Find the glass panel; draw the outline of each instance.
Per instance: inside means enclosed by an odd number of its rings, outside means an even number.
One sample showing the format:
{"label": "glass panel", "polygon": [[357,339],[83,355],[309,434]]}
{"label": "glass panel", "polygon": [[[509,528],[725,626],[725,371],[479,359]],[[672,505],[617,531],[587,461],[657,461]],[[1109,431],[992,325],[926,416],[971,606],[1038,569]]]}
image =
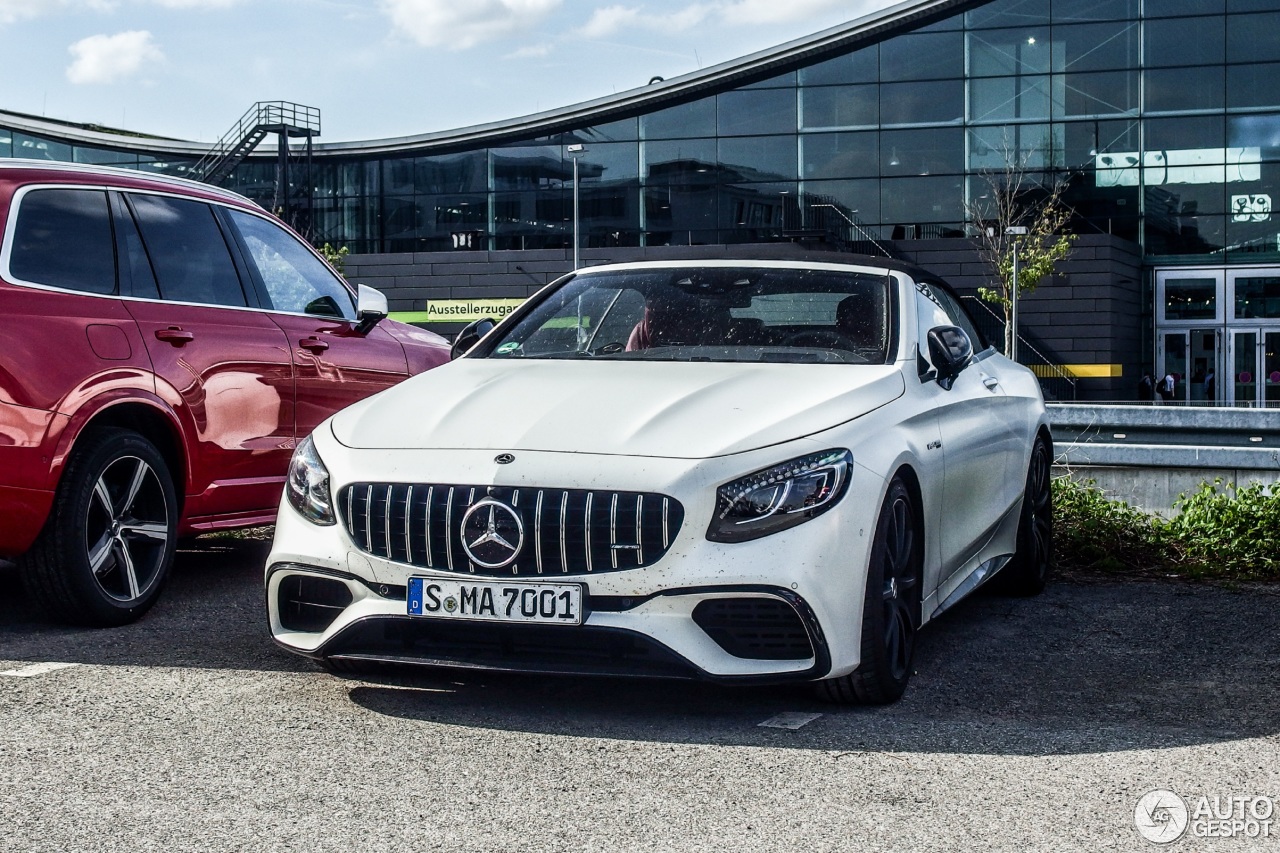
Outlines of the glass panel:
{"label": "glass panel", "polygon": [[1215,401],[1216,395],[1217,333],[1213,331],[1192,330],[1190,334],[1191,346],[1191,357],[1190,374],[1187,378],[1186,389],[1191,405],[1208,405]]}
{"label": "glass panel", "polygon": [[1055,112],[1067,117],[1119,115],[1130,113],[1136,114],[1138,103],[1138,73],[1134,71],[1117,72],[1085,73],[1061,75],[1054,75],[1051,89]]}
{"label": "glass panel", "polygon": [[854,83],[871,83],[879,80],[879,45],[873,45],[868,47],[802,68],[799,74],[801,85],[808,86]]}
{"label": "glass panel", "polygon": [[[797,137],[793,135],[741,138],[721,138],[718,145],[720,167],[725,171],[721,180],[762,181],[794,180],[797,176]],[[728,175],[734,171],[738,177],[733,178]]]}
{"label": "glass panel", "polygon": [[1056,125],[1063,130],[1061,137],[1064,146],[1063,159],[1066,166],[1093,168],[1096,164],[1098,156],[1113,152],[1139,152],[1138,122],[1130,120],[1112,121],[1100,121],[1094,120]]}
{"label": "glass panel", "polygon": [[564,154],[572,178],[572,163],[576,156],[578,163],[578,175],[584,186],[588,186],[594,183],[613,184],[624,182],[638,183],[639,171],[639,144],[635,142],[620,142],[616,143],[594,143],[586,147],[586,151],[576,154]]}
{"label": "glass panel", "polygon": [[12,147],[14,156],[20,158],[65,162],[72,161],[72,145],[22,133],[14,133]]}
{"label": "glass panel", "polygon": [[883,175],[920,175],[962,173],[964,166],[964,131],[960,128],[941,128],[897,131],[886,131],[881,134],[880,147]]}
{"label": "glass panel", "polygon": [[83,146],[74,146],[74,162],[96,165],[107,165],[121,167],[136,167],[139,161],[138,154]]}
{"label": "glass panel", "polygon": [[1157,383],[1156,392],[1165,403],[1181,403],[1185,401],[1186,395],[1184,384],[1187,376],[1187,332],[1165,334],[1164,341],[1165,358],[1161,378]]}
{"label": "glass panel", "polygon": [[962,79],[912,83],[882,84],[880,95],[881,125],[945,123],[961,121],[963,115],[964,101]]}
{"label": "glass panel", "polygon": [[969,34],[969,59],[971,76],[999,76],[1048,73],[1050,69],[1050,55],[1051,51],[1050,32],[1049,27],[1025,27],[1015,29],[976,31]]}
{"label": "glass panel", "polygon": [[1060,166],[1062,146],[1061,128],[1048,125],[1010,125],[972,128],[968,131],[969,145],[969,170],[1003,171],[1007,164],[1018,164],[1027,170],[1039,170],[1051,166]]}
{"label": "glass panel", "polygon": [[745,135],[787,133],[797,131],[797,92],[792,89],[771,89],[728,92],[718,96],[718,131],[720,135]]}
{"label": "glass panel", "polygon": [[717,215],[717,194],[714,187],[670,187],[649,187],[645,194],[647,237],[648,245],[696,245],[716,242],[718,236],[716,231]]}
{"label": "glass panel", "polygon": [[1259,154],[1262,160],[1275,160],[1280,149],[1280,114],[1258,114],[1243,116],[1232,116],[1228,118],[1228,145],[1233,148],[1255,147],[1260,149]]}
{"label": "glass panel", "polygon": [[875,127],[879,121],[879,87],[875,85],[859,86],[830,86],[801,89],[802,109],[802,129],[826,129],[864,127]]}
{"label": "glass panel", "polygon": [[740,87],[744,89],[795,87],[797,83],[797,75],[795,71],[791,71],[767,79],[756,83]]}
{"label": "glass panel", "polygon": [[683,138],[705,136],[714,136],[716,132],[716,102],[714,97],[706,97],[695,101],[661,110],[641,116],[641,133],[643,139]]}
{"label": "glass panel", "polygon": [[1220,67],[1194,67],[1188,68],[1154,69],[1146,71],[1145,99],[1147,110],[1152,112],[1221,109],[1225,97],[1224,84],[1224,69]]}
{"label": "glass panel", "polygon": [[712,139],[692,139],[688,140],[661,142],[645,142],[644,149],[646,184],[658,184],[707,185],[715,182],[717,170],[716,140]]}
{"label": "glass panel", "polygon": [[1148,2],[1143,12],[1144,17],[1148,18],[1221,13],[1224,9],[1224,0],[1158,0],[1158,2]]}
{"label": "glass panel", "polygon": [[426,193],[480,192],[487,190],[487,164],[483,150],[461,154],[384,160],[383,181],[387,192],[399,194]]}
{"label": "glass panel", "polygon": [[1234,15],[1227,18],[1227,45],[1226,54],[1233,63],[1280,60],[1280,12],[1270,12],[1263,14]]}
{"label": "glass panel", "polygon": [[1201,255],[1219,252],[1226,244],[1226,217],[1221,215],[1203,215],[1194,211],[1182,213],[1178,195],[1160,187],[1148,188],[1145,227],[1147,243],[1146,249],[1149,254],[1160,255]]}
{"label": "glass panel", "polygon": [[1136,20],[1138,16],[1138,0],[1053,0],[1053,17],[1055,24],[1079,21]]}
{"label": "glass panel", "polygon": [[207,204],[169,197],[132,194],[131,199],[141,233],[158,280],[162,297],[166,300],[218,306],[243,306],[247,304],[232,258],[212,210]]}
{"label": "glass panel", "polygon": [[1257,332],[1235,332],[1233,343],[1234,356],[1233,361],[1233,403],[1238,406],[1251,406],[1256,404],[1259,373],[1257,361]]}
{"label": "glass panel", "polygon": [[1272,276],[1260,277],[1239,277],[1235,279],[1235,318],[1240,319],[1257,318],[1280,319],[1280,277]]}
{"label": "glass panel", "polygon": [[970,81],[970,119],[975,122],[1010,121],[1021,119],[1047,119],[1050,114],[1050,100],[1049,93],[1050,79],[1047,75],[1038,77],[979,78]]}
{"label": "glass panel", "polygon": [[1166,150],[1215,149],[1224,149],[1224,122],[1222,116],[1204,116],[1148,120],[1145,124],[1147,151]]}
{"label": "glass panel", "polygon": [[772,184],[750,184],[728,185],[719,187],[719,226],[721,230],[720,241],[727,243],[751,243],[777,240],[781,235],[786,209],[794,209],[797,197],[796,184],[776,183]]}
{"label": "glass panel", "polygon": [[12,157],[12,134],[7,128],[0,128],[0,156],[7,157]]}
{"label": "glass panel", "polygon": [[1261,375],[1265,376],[1264,395],[1264,405],[1268,408],[1275,408],[1280,407],[1280,332],[1264,332],[1263,361]]}
{"label": "glass panel", "polygon": [[385,251],[395,252],[416,251],[436,251],[470,247],[481,248],[478,244],[487,229],[488,217],[488,197],[484,194],[466,195],[426,195],[411,197],[388,197],[383,200],[384,212],[382,230],[386,243]]}
{"label": "glass panel", "polygon": [[1213,17],[1185,18],[1151,21],[1145,25],[1144,47],[1147,66],[1183,66],[1217,64],[1223,63],[1225,58],[1225,25],[1223,16]]}
{"label": "glass panel", "polygon": [[880,59],[881,64],[880,79],[885,82],[898,81],[959,78],[963,76],[963,58],[964,50],[962,33],[954,32],[912,34],[895,37],[881,44]]}
{"label": "glass panel", "polygon": [[580,229],[586,245],[594,248],[639,245],[639,185],[592,186],[588,184],[580,192]]}
{"label": "glass panel", "polygon": [[[572,162],[563,156],[561,145],[523,148],[499,148],[490,150],[493,176],[493,186],[495,190],[554,189],[569,185],[572,177]],[[387,192],[393,191],[393,187],[387,187]],[[476,189],[485,189],[483,185]]]}
{"label": "glass panel", "polygon": [[326,265],[289,233],[261,217],[230,209],[228,213],[239,232],[243,244],[274,309],[279,311],[355,319],[355,305],[350,293],[338,280]]}
{"label": "glass panel", "polygon": [[1139,57],[1138,45],[1139,25],[1135,19],[1116,23],[1057,26],[1053,27],[1054,71],[1074,72],[1136,68]]}
{"label": "glass panel", "polygon": [[968,28],[986,28],[1042,24],[1046,24],[1050,21],[1049,0],[996,0],[966,13],[967,24]]}
{"label": "glass panel", "polygon": [[638,118],[633,117],[626,119],[567,132],[563,136],[563,144],[617,141],[629,141],[638,139],[639,123]]}
{"label": "glass panel", "polygon": [[910,226],[917,223],[929,222],[961,223],[965,218],[963,208],[963,183],[960,177],[938,177],[886,178],[881,182],[882,221],[887,224]]}
{"label": "glass panel", "polygon": [[817,178],[846,178],[879,176],[880,172],[878,153],[878,134],[872,132],[851,133],[806,134],[801,137],[803,152],[803,175],[804,179]]}
{"label": "glass panel", "polygon": [[[856,223],[868,223],[868,233],[860,233],[856,227],[852,235],[853,239],[866,239],[870,230],[881,221],[880,206],[880,182],[876,180],[833,180],[829,181],[806,181],[804,185],[804,200],[806,208],[812,208],[816,205],[833,205]],[[827,208],[817,208],[830,212],[834,224],[841,220],[840,214]]]}
{"label": "glass panel", "polygon": [[119,214],[114,218],[118,237],[124,242],[124,255],[118,258],[121,274],[122,287],[127,280],[127,295],[138,298],[156,300],[161,297],[151,264],[148,258],[132,214],[126,205],[121,204],[115,207]]}
{"label": "glass panel", "polygon": [[22,281],[96,294],[117,293],[114,246],[106,193],[102,191],[47,189],[28,192],[22,200],[14,233],[9,264],[12,275]]}
{"label": "glass panel", "polygon": [[1217,316],[1216,306],[1217,284],[1215,278],[1167,278],[1164,283],[1165,291],[1164,318],[1169,321],[1184,320],[1214,320]]}
{"label": "glass panel", "polygon": [[1275,81],[1280,78],[1280,63],[1233,65],[1227,67],[1226,106],[1232,108],[1275,107],[1280,105],[1280,91],[1275,86]]}

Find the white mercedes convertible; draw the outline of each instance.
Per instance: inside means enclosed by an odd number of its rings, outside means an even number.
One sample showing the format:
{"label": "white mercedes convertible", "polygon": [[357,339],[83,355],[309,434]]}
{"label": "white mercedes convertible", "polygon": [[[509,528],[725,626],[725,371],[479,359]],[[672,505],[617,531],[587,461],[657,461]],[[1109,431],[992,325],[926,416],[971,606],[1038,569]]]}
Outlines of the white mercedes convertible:
{"label": "white mercedes convertible", "polygon": [[990,579],[1015,595],[1040,592],[1052,558],[1051,439],[1037,379],[984,342],[952,289],[921,269],[891,262],[822,260],[660,262],[594,267],[551,283],[497,326],[484,320],[458,336],[455,360],[345,409],[321,424],[294,455],[265,576],[271,632],[282,647],[345,671],[380,662],[523,672],[688,677],[740,683],[813,680],[835,702],[894,702],[906,688],[920,627]]}

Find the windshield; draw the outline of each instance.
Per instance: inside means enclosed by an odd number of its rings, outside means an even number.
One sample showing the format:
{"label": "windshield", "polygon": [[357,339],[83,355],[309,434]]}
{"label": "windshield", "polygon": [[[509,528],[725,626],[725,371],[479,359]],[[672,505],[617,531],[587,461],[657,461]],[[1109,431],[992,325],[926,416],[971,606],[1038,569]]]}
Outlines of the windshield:
{"label": "windshield", "polygon": [[890,351],[890,278],[888,273],[784,268],[670,267],[580,273],[548,296],[510,330],[477,353],[478,357],[564,359],[591,357],[609,359],[884,364]]}

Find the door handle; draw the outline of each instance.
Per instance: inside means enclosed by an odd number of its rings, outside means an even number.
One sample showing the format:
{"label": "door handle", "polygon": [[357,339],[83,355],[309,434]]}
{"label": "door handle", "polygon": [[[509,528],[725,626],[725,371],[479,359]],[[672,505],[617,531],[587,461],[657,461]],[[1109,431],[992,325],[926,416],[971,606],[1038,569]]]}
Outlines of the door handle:
{"label": "door handle", "polygon": [[319,353],[329,349],[329,343],[313,336],[303,339],[299,341],[299,346],[314,353]]}
{"label": "door handle", "polygon": [[159,329],[154,332],[155,336],[158,340],[170,343],[176,347],[180,347],[193,340],[195,336],[192,332],[186,331],[178,327],[174,326],[164,329]]}
{"label": "door handle", "polygon": [[983,377],[982,381],[985,387],[990,390],[994,390],[999,384],[999,379],[988,375]]}

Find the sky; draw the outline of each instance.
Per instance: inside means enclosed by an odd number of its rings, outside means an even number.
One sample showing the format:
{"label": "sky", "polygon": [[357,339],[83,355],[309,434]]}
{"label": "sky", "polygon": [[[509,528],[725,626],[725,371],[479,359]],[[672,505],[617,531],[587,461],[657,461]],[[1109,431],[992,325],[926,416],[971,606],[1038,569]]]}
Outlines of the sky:
{"label": "sky", "polygon": [[643,86],[654,76],[671,78],[815,33],[891,4],[887,0],[395,0],[0,0],[0,109],[201,142],[214,142],[257,100],[289,100],[321,109],[323,142],[382,139],[446,130],[527,115]]}

